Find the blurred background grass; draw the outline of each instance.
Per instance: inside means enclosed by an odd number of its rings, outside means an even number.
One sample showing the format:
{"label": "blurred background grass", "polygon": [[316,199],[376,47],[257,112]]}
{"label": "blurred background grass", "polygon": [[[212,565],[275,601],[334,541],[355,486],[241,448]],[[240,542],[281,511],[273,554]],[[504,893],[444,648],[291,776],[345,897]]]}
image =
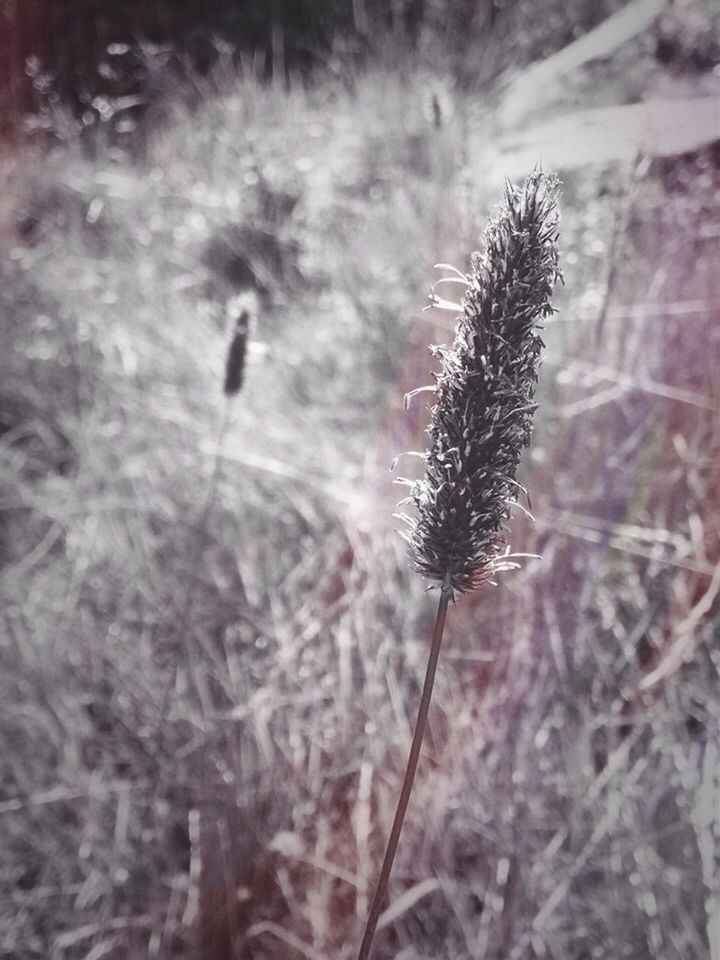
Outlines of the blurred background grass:
{"label": "blurred background grass", "polygon": [[[0,956],[20,960],[349,957],[358,938],[406,756],[434,610],[422,583],[410,572],[391,516],[400,495],[388,468],[397,453],[422,448],[428,405],[421,395],[404,411],[403,394],[430,381],[428,345],[452,338],[452,314],[421,310],[438,260],[465,269],[502,185],[498,113],[506,68],[544,59],[623,5],[544,2],[542,19],[529,4],[445,5],[313,5],[313,17],[276,6],[235,14],[219,3],[207,23],[190,4],[163,21],[161,5],[71,12],[67,3],[35,8],[65,28],[35,46],[29,18],[14,48],[30,69],[10,83],[17,116],[3,150],[0,213],[0,658]],[[429,737],[375,954],[380,958],[592,959],[720,957],[718,712],[720,412],[717,248],[720,201],[717,143],[677,156],[624,155],[615,163],[563,170],[563,263],[567,282],[549,325],[535,441],[523,471],[536,523],[516,518],[511,545],[544,558],[453,609]],[[705,91],[715,60],[714,13],[701,3],[672,7],[614,53],[579,69],[543,113]],[[254,314],[246,386],[231,405],[220,391],[229,329],[242,303]]]}

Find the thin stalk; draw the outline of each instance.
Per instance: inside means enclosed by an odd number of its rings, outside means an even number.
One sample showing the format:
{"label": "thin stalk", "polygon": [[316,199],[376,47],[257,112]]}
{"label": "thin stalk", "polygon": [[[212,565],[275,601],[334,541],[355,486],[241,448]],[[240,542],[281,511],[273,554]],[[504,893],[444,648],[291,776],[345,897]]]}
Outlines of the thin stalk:
{"label": "thin stalk", "polygon": [[412,790],[426,727],[447,613],[451,590],[444,585],[441,592],[426,671],[425,678],[410,750],[403,781],[379,876],[371,904],[363,938],[357,960],[368,960],[375,932],[385,897],[389,879],[394,861],[403,824]]}
{"label": "thin stalk", "polygon": [[[194,548],[190,566],[194,576],[185,586],[182,606],[176,618],[174,633],[177,637],[182,638],[189,624],[198,581],[197,569],[200,562],[203,546],[203,534],[214,503],[218,484],[222,470],[224,445],[230,424],[234,397],[228,397],[225,402],[219,428],[210,476],[204,501],[195,521],[196,535],[193,542]],[[170,671],[162,694],[160,714],[154,738],[155,742],[154,757],[160,757],[164,748],[165,729],[170,703],[170,695],[176,679],[177,663]],[[191,657],[188,657],[188,668],[199,694],[199,689]]]}

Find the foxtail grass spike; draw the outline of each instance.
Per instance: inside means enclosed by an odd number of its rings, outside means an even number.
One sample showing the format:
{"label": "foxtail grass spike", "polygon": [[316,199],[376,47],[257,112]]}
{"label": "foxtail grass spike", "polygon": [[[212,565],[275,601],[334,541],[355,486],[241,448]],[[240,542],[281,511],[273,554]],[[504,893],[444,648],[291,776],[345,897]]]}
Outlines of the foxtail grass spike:
{"label": "foxtail grass spike", "polygon": [[435,402],[431,418],[425,477],[415,483],[412,495],[417,511],[406,537],[414,565],[422,575],[438,583],[448,582],[454,594],[468,591],[491,578],[505,563],[503,527],[517,498],[516,471],[523,450],[530,440],[539,362],[543,344],[540,334],[542,321],[552,314],[551,296],[558,277],[558,179],[537,169],[520,188],[507,182],[504,201],[486,228],[482,252],[473,254],[452,347],[434,350],[440,361]]}
{"label": "foxtail grass spike", "polygon": [[408,761],[379,875],[368,914],[357,960],[369,960],[411,794],[425,732],[449,602],[455,596],[493,578],[498,570],[516,565],[505,548],[503,530],[520,486],[514,478],[523,449],[530,440],[538,365],[543,344],[539,332],[543,320],[552,313],[551,296],[558,277],[558,178],[537,170],[519,188],[507,183],[504,202],[486,229],[483,252],[472,255],[470,275],[457,277],[466,285],[452,347],[432,349],[442,364],[436,378],[435,403],[428,432],[431,445],[423,457],[426,465],[425,478],[412,482],[409,500],[416,505],[415,517],[399,516],[410,523],[409,533],[402,534],[409,541],[411,558],[418,571],[441,586],[437,617]]}
{"label": "foxtail grass spike", "polygon": [[238,394],[242,387],[244,379],[245,364],[249,331],[250,315],[248,310],[243,308],[236,320],[232,338],[227,352],[223,391],[226,396],[232,397]]}

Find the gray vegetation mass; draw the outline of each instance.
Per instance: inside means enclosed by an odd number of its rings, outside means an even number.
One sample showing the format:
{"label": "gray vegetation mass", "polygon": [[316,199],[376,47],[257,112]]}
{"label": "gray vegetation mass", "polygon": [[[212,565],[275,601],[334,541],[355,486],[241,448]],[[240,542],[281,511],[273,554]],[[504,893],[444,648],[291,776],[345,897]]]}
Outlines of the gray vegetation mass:
{"label": "gray vegetation mass", "polygon": [[[277,71],[220,48],[212,70],[169,83],[153,52],[146,61],[156,86],[142,118],[105,91],[91,119],[43,94],[40,113],[0,151],[0,954],[3,960],[351,960],[357,947],[405,764],[435,610],[391,520],[398,497],[388,466],[401,451],[423,451],[432,398],[420,394],[405,411],[403,395],[428,382],[434,362],[427,345],[452,342],[454,313],[421,309],[442,261],[467,275],[519,142],[529,131],[569,116],[561,156],[563,286],[546,321],[532,448],[518,468],[534,523],[517,506],[506,532],[512,551],[541,555],[456,603],[449,619],[424,751],[373,953],[375,960],[712,960],[720,958],[720,459],[719,174],[717,134],[689,150],[682,123],[664,138],[661,156],[611,129],[625,106],[713,97],[714,11],[705,3],[629,5],[647,19],[601,59],[576,57],[571,71],[525,96],[517,128],[501,118],[505,83],[497,66],[546,58],[582,32],[575,28],[549,45],[539,7],[557,19],[569,6],[594,27],[593,5],[546,3],[473,33],[477,52],[454,57],[439,41],[409,44],[390,29],[361,64],[335,45],[312,77]],[[583,111],[606,109],[608,160],[571,162]],[[401,472],[420,480],[423,465],[408,459]]]}

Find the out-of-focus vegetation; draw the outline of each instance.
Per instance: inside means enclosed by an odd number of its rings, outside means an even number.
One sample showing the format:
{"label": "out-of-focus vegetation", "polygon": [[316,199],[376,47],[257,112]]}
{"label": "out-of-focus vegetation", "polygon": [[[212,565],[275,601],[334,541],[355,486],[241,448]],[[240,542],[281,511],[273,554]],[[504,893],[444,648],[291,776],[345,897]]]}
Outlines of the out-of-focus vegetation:
{"label": "out-of-focus vegetation", "polygon": [[[465,267],[496,197],[498,172],[479,145],[495,134],[493,115],[476,94],[406,51],[342,74],[328,70],[312,82],[260,81],[253,65],[225,53],[209,74],[160,103],[132,159],[106,123],[88,138],[72,113],[47,107],[55,144],[27,143],[3,155],[0,258],[0,956],[17,960],[350,958],[360,931],[405,760],[434,609],[391,527],[398,491],[387,468],[397,452],[423,448],[424,398],[403,409],[403,393],[430,380],[427,344],[451,338],[452,314],[421,312],[437,260]],[[535,526],[517,516],[512,547],[544,557],[452,611],[429,737],[377,946],[377,958],[648,960],[717,957],[719,802],[720,331],[716,263],[720,201],[717,149],[566,173],[563,206],[564,291],[547,339],[535,441],[522,478],[531,493]],[[244,389],[229,407],[222,393],[224,354],[239,298],[255,314]],[[657,71],[657,29],[632,47],[639,69]],[[530,43],[519,27],[510,43]]]}
{"label": "out-of-focus vegetation", "polygon": [[558,50],[624,5],[621,0],[568,4],[558,0],[544,0],[542,19],[535,16],[533,0],[452,0],[404,0],[388,3],[377,0],[250,0],[230,3],[220,0],[25,0],[22,4],[7,0],[0,7],[0,89],[7,93],[3,105],[5,123],[12,120],[15,105],[42,109],[59,99],[70,103],[87,124],[138,116],[155,94],[159,78],[205,75],[224,57],[249,58],[258,73],[277,78],[322,69],[350,83],[357,66],[382,50],[393,59],[399,50],[452,70],[457,77],[474,86],[491,81],[512,64],[517,67]]}

